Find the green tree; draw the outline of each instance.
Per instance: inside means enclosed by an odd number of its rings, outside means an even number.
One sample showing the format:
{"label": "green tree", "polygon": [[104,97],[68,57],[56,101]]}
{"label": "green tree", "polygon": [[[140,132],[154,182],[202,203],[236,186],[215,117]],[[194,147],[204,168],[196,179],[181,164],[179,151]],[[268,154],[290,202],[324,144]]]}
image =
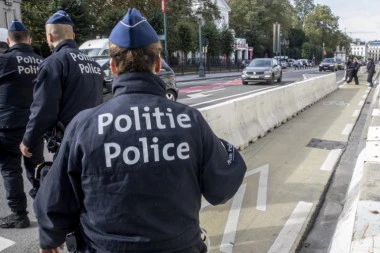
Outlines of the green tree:
{"label": "green tree", "polygon": [[182,52],[182,58],[185,59],[185,64],[187,61],[187,54],[195,49],[196,41],[197,37],[193,28],[190,22],[185,21],[179,22],[176,27],[177,29],[176,33],[177,37],[177,41],[178,43],[176,47],[176,49]]}
{"label": "green tree", "polygon": [[304,44],[303,42],[302,49],[301,53],[302,57],[303,58],[308,59],[312,59],[314,50],[314,46],[310,43],[309,42],[305,42]]}
{"label": "green tree", "polygon": [[335,33],[339,32],[338,17],[333,15],[330,8],[325,5],[316,5],[312,12],[305,16],[305,23],[304,30],[306,35],[309,39],[310,43],[317,45],[321,45],[325,43],[326,48],[330,50],[334,50],[339,43],[334,39]]}
{"label": "green tree", "polygon": [[224,26],[220,33],[220,52],[227,60],[227,62],[229,62],[230,56],[234,51],[233,47],[234,41],[234,37],[231,31],[225,26]]}
{"label": "green tree", "polygon": [[202,29],[202,35],[204,39],[208,41],[207,50],[207,56],[212,57],[216,57],[220,55],[220,32],[217,28],[215,24],[212,22],[206,22],[206,23]]}
{"label": "green tree", "polygon": [[89,14],[86,10],[86,7],[82,1],[74,0],[54,0],[50,1],[42,0],[38,1],[32,0],[30,1],[23,1],[21,7],[23,17],[23,21],[27,27],[31,30],[33,38],[32,46],[38,50],[42,56],[47,56],[49,51],[46,41],[45,28],[45,23],[48,18],[58,10],[65,10],[70,16],[74,24],[74,31],[76,35],[76,40],[78,44],[83,42],[91,31],[91,19]]}
{"label": "green tree", "polygon": [[288,38],[289,31],[292,27],[294,22],[295,16],[294,8],[289,1],[277,0],[230,0],[229,5],[231,9],[230,23],[230,27],[236,31],[236,37],[246,38],[249,45],[255,47],[255,56],[263,56],[266,54],[271,54],[273,47],[273,24],[277,22],[281,24],[282,37],[284,40]]}
{"label": "green tree", "polygon": [[314,2],[314,0],[293,0],[293,2],[295,10],[297,16],[303,25],[305,16],[309,14],[314,8],[315,7]]}

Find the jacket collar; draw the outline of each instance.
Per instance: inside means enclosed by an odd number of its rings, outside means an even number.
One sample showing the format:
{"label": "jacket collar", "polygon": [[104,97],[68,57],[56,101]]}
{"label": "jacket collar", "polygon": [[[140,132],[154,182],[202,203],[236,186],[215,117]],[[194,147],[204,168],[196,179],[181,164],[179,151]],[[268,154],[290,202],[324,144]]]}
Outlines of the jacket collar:
{"label": "jacket collar", "polygon": [[19,43],[14,45],[4,52],[5,53],[6,53],[14,51],[28,52],[33,52],[33,48],[28,44],[24,43]]}
{"label": "jacket collar", "polygon": [[59,51],[64,48],[74,48],[78,49],[78,47],[75,41],[74,40],[68,39],[69,40],[64,40],[57,45],[54,49],[52,53],[58,52]]}
{"label": "jacket collar", "polygon": [[130,72],[128,73],[124,73],[117,77],[113,80],[112,91],[115,97],[122,94],[140,93],[147,94],[152,94],[160,96],[165,96],[165,85],[161,79],[156,75],[152,73],[140,72]]}

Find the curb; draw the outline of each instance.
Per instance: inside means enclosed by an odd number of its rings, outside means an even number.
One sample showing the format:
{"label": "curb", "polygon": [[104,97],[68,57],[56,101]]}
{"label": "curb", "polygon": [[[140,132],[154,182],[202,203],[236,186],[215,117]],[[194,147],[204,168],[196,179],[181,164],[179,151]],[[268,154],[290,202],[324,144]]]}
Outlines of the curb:
{"label": "curb", "polygon": [[[378,84],[375,88],[374,94],[372,96],[368,117],[362,135],[366,140],[365,146],[359,155],[355,166],[350,184],[348,188],[344,206],[341,214],[332,240],[330,244],[329,253],[348,253],[353,252],[357,253],[372,252],[379,252],[380,234],[380,143],[380,106],[379,101],[380,85]],[[380,74],[378,71],[374,79],[377,84]]]}
{"label": "curb", "polygon": [[[241,75],[241,73],[236,73],[232,74],[228,74],[220,76],[210,76],[212,75],[211,73],[208,77],[207,73],[205,77],[196,77],[198,76],[188,77],[187,79],[186,75],[180,76],[176,76],[176,81],[177,83],[186,82],[197,81],[202,80],[215,79],[227,77],[240,77]],[[184,78],[181,78],[182,77]]]}

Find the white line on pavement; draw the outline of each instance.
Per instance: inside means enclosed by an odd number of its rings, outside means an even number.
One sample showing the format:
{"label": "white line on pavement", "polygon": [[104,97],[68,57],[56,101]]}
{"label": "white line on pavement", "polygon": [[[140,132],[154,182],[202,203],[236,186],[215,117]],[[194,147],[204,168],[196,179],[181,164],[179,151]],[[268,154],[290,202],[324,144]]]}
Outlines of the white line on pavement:
{"label": "white line on pavement", "polygon": [[274,243],[269,250],[268,253],[287,253],[291,251],[291,249],[309,214],[313,205],[312,203],[304,202],[300,201],[297,205],[276,239]]}
{"label": "white line on pavement", "polygon": [[332,171],[339,159],[342,152],[342,149],[335,149],[330,151],[326,159],[320,169],[324,171]]}
{"label": "white line on pavement", "polygon": [[0,251],[1,251],[15,244],[16,243],[8,239],[1,237],[0,238]]}
{"label": "white line on pavement", "polygon": [[220,248],[220,252],[227,253],[232,253],[233,251],[233,247],[235,243],[235,239],[236,233],[239,217],[244,195],[245,195],[246,185],[247,184],[244,184],[240,186],[240,187],[233,200],[232,204],[226,225],[223,237]]}
{"label": "white line on pavement", "polygon": [[247,171],[245,177],[247,177],[257,173],[260,173],[258,189],[256,209],[262,211],[266,211],[267,190],[268,186],[269,166],[269,165],[270,164],[266,164],[253,170]]}
{"label": "white line on pavement", "polygon": [[357,207],[358,203],[361,179],[363,175],[363,168],[365,153],[365,149],[363,149],[358,156],[351,180],[347,193],[345,200],[344,206],[339,218],[334,234],[333,238],[330,244],[329,253],[349,253],[351,248],[351,243],[353,236],[353,232],[356,216]]}
{"label": "white line on pavement", "polygon": [[351,132],[353,128],[353,124],[349,123],[351,124],[347,124],[343,130],[341,134],[344,135],[349,135]]}
{"label": "white line on pavement", "polygon": [[355,110],[352,116],[356,118],[357,117],[360,115],[360,110]]}

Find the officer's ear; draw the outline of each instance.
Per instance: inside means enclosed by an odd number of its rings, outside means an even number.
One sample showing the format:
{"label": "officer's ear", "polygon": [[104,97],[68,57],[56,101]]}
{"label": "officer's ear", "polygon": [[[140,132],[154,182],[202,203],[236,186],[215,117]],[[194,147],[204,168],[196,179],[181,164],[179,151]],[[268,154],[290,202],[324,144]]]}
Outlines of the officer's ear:
{"label": "officer's ear", "polygon": [[155,59],[154,70],[154,74],[159,73],[161,70],[161,57],[157,57],[156,61]]}
{"label": "officer's ear", "polygon": [[7,44],[10,45],[11,41],[10,43],[10,40],[8,36],[6,39]]}
{"label": "officer's ear", "polygon": [[114,58],[110,58],[110,69],[112,73],[112,74],[116,75],[118,74],[117,69],[116,62],[112,59]]}
{"label": "officer's ear", "polygon": [[53,43],[54,42],[54,38],[52,34],[53,33],[47,33],[46,35],[48,43]]}

